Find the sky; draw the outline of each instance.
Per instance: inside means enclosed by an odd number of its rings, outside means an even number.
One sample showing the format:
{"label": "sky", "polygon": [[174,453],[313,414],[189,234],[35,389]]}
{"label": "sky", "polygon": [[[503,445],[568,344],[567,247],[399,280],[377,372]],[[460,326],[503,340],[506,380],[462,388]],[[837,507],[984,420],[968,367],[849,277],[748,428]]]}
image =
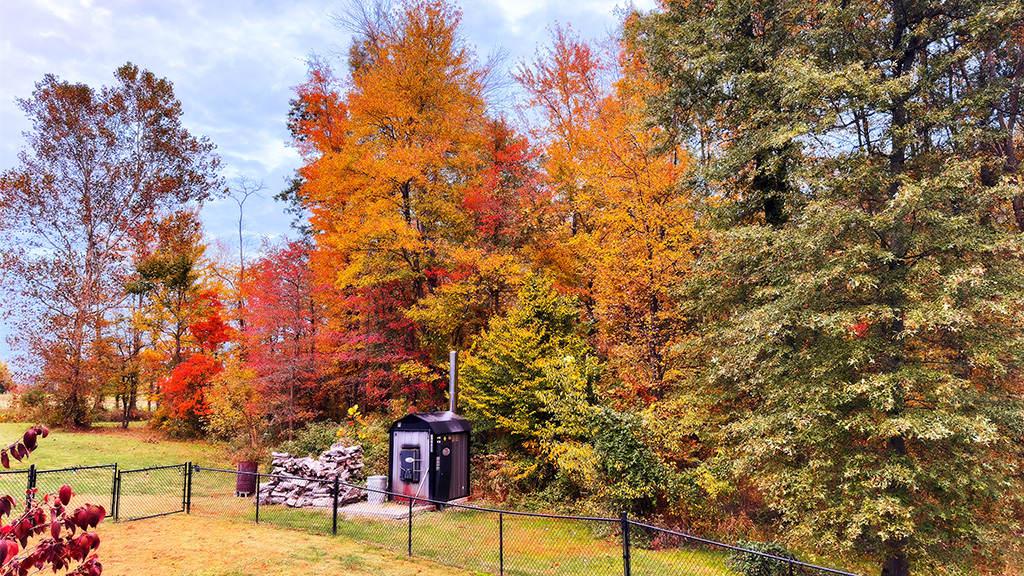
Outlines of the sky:
{"label": "sky", "polygon": [[[68,82],[84,83],[96,88],[113,83],[113,71],[128,61],[171,81],[183,108],[182,123],[194,136],[209,136],[222,160],[222,175],[230,186],[241,178],[264,184],[259,196],[245,201],[243,225],[248,244],[258,244],[258,239],[294,235],[289,226],[291,219],[273,198],[300,164],[298,152],[290,146],[286,122],[293,87],[304,81],[307,60],[313,53],[333,59],[340,71],[351,38],[332,19],[345,5],[336,1],[318,0],[0,0],[0,171],[15,167],[24,144],[22,133],[31,127],[14,100],[29,97],[36,82],[49,72]],[[550,25],[569,25],[583,38],[601,40],[611,35],[628,0],[465,0],[455,4],[462,10],[465,35],[482,59],[500,49],[508,53],[507,68],[532,59],[537,48],[547,40]],[[232,199],[209,201],[202,212],[207,237],[237,245],[239,207]],[[654,7],[654,0],[636,0],[632,3],[644,11]],[[0,360],[8,359],[10,351],[0,337]]]}

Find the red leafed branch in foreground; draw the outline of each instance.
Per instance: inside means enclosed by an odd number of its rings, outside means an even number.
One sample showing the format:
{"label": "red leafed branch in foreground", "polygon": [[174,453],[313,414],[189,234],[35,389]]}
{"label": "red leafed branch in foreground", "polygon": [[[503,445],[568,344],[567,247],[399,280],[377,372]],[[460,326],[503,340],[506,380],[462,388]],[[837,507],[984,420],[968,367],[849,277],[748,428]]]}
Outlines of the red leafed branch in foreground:
{"label": "red leafed branch in foreground", "polygon": [[[95,552],[101,542],[97,533],[91,532],[107,515],[103,506],[86,503],[70,511],[68,506],[74,494],[71,486],[64,485],[57,492],[46,494],[40,502],[35,488],[27,490],[25,511],[6,524],[3,519],[12,514],[18,504],[11,495],[0,496],[0,576],[22,576],[49,568],[54,572],[65,569],[69,575],[98,576],[102,573],[102,567]],[[9,455],[20,461],[36,448],[38,439],[48,437],[49,431],[45,425],[36,425],[26,431],[22,438],[0,451],[0,464],[10,469]],[[30,547],[30,539],[36,539]]]}

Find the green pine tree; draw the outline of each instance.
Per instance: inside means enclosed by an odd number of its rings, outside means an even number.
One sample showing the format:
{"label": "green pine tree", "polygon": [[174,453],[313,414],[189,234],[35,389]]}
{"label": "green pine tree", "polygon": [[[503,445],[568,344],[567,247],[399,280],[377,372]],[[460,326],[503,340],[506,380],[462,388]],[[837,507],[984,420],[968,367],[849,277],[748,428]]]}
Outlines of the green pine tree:
{"label": "green pine tree", "polygon": [[459,369],[464,403],[481,431],[487,430],[515,446],[530,445],[534,454],[540,451],[538,443],[540,428],[552,418],[544,397],[558,391],[558,378],[553,378],[551,370],[566,357],[579,359],[581,367],[591,352],[578,330],[579,310],[575,298],[557,293],[549,279],[530,275],[519,290],[516,303],[505,316],[492,318],[486,330],[479,336]]}

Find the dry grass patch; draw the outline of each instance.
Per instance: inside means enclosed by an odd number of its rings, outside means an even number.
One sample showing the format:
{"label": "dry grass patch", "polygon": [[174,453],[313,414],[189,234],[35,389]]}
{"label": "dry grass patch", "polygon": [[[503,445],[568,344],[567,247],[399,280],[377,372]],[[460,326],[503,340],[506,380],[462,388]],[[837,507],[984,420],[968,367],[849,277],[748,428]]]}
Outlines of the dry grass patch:
{"label": "dry grass patch", "polygon": [[143,574],[190,576],[252,576],[270,574],[285,576],[318,575],[439,576],[467,575],[471,573],[384,551],[342,539],[253,524],[231,523],[223,520],[198,516],[177,514],[160,518],[115,524],[104,522],[98,530],[103,541],[98,551],[106,576],[125,576]]}

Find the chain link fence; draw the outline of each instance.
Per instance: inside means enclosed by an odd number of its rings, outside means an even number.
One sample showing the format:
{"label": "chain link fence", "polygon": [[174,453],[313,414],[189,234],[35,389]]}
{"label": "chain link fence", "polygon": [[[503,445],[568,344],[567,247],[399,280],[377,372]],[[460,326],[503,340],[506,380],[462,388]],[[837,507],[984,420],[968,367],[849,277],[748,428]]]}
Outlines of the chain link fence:
{"label": "chain link fence", "polygon": [[126,470],[119,470],[115,477],[114,486],[115,497],[112,515],[115,522],[143,519],[188,511],[189,485],[192,466],[190,462],[184,464]]}
{"label": "chain link fence", "polygon": [[0,471],[0,496],[5,495],[11,495],[19,504],[23,503],[26,496],[26,491],[31,488],[30,479],[30,468],[23,470],[4,470]]}
{"label": "chain link fence", "polygon": [[[703,539],[631,520],[624,513],[619,519],[553,515],[475,507],[456,502],[443,502],[334,481],[319,480],[208,468],[194,469],[192,512],[334,535],[443,564],[486,574],[526,576],[613,574],[661,576],[712,576],[740,574],[733,568],[740,563],[747,567],[746,573],[767,576],[857,576],[847,572]],[[237,497],[234,489],[239,476],[256,475],[258,487],[271,479],[290,481],[295,488],[314,489],[302,483],[323,484],[322,489],[333,496],[353,487],[367,494],[365,500],[341,506],[336,495],[329,504],[299,508],[284,504],[268,504],[259,494]]]}
{"label": "chain link fence", "polygon": [[[129,521],[177,513],[191,513],[235,521],[263,523],[321,534],[330,534],[455,567],[491,575],[546,576],[613,574],[656,576],[709,576],[745,574],[764,576],[857,576],[852,573],[814,565],[789,558],[712,541],[632,520],[624,513],[618,518],[566,516],[476,507],[459,502],[444,502],[409,496],[343,482],[202,467],[186,464],[120,471],[115,465],[46,470],[0,471],[0,490],[15,497],[35,487],[40,497],[68,483],[76,493],[71,507],[86,503],[109,503],[113,521]],[[268,485],[287,482],[285,498],[270,499]],[[316,495],[310,500],[291,496],[300,492]],[[361,498],[351,503],[353,493]]]}
{"label": "chain link fence", "polygon": [[36,498],[42,498],[47,494],[56,492],[65,484],[73,487],[73,495],[67,507],[72,510],[86,503],[104,506],[108,513],[114,509],[115,492],[114,488],[117,472],[116,464],[96,466],[78,467],[49,470],[40,470],[30,466],[29,485],[37,490]]}

